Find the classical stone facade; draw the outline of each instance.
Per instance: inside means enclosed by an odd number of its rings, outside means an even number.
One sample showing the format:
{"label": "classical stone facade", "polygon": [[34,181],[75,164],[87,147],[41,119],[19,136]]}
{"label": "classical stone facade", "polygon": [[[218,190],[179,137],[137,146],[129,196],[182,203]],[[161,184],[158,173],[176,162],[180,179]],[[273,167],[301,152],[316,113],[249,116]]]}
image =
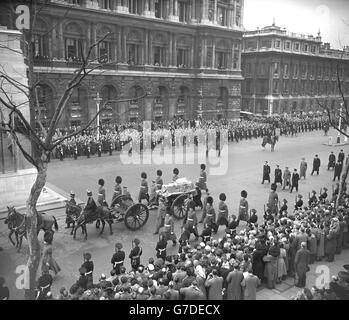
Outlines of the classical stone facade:
{"label": "classical stone facade", "polygon": [[338,71],[342,89],[347,100],[349,96],[349,52],[346,48],[342,51],[331,49],[329,43],[322,43],[320,33],[316,37],[292,33],[273,25],[259,30],[246,32],[243,37],[242,69],[244,78],[242,93],[242,110],[263,114],[274,113],[289,113],[303,111],[313,111],[321,110],[317,101],[335,110],[342,101],[338,86],[337,70]]}
{"label": "classical stone facade", "polygon": [[98,91],[103,103],[108,100],[137,97],[146,93],[146,97],[141,100],[122,103],[112,103],[112,110],[104,112],[101,116],[101,121],[114,120],[121,122],[139,119],[155,120],[168,119],[179,116],[189,119],[199,116],[216,119],[217,117],[238,118],[241,101],[241,63],[243,0],[149,0],[145,1],[129,0],[72,0],[68,1],[52,0],[41,13],[35,25],[35,73],[41,85],[39,96],[41,101],[40,116],[43,123],[47,122],[52,115],[54,107],[72,73],[79,64],[82,48],[86,50],[92,43],[109,33],[108,37],[97,47],[93,49],[92,58],[109,62],[102,71],[98,70],[85,79],[73,94],[62,118],[61,125],[68,126],[73,124],[86,123],[96,112],[96,96]]}

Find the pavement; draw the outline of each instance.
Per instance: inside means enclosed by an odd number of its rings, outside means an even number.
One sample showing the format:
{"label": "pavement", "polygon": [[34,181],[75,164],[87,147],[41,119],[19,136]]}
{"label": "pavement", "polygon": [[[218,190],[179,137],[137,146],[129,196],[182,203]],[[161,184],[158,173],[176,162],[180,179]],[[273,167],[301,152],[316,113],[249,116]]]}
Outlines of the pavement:
{"label": "pavement", "polygon": [[[305,157],[308,164],[307,178],[300,181],[299,190],[306,200],[311,189],[318,192],[325,186],[332,191],[333,171],[327,171],[328,156],[332,150],[337,155],[342,148],[347,155],[349,146],[330,146],[324,145],[328,139],[321,131],[299,134],[295,137],[280,137],[274,152],[270,152],[270,147],[265,150],[261,147],[261,139],[229,143],[226,172],[214,175],[212,170],[218,166],[211,161],[207,166],[208,186],[217,206],[218,196],[221,192],[226,193],[229,213],[237,214],[241,190],[247,190],[249,206],[256,209],[260,220],[262,220],[263,206],[267,201],[271,185],[261,185],[263,161],[268,161],[271,166],[272,176],[277,163],[283,171],[286,165],[292,170],[299,167],[301,158]],[[94,273],[96,280],[101,273],[109,274],[111,267],[110,260],[113,254],[115,242],[122,242],[127,256],[131,248],[132,239],[136,237],[140,239],[143,250],[142,263],[146,265],[149,258],[155,256],[155,246],[158,239],[153,233],[155,228],[156,210],[150,211],[149,220],[143,228],[134,232],[127,229],[123,223],[113,223],[113,235],[109,235],[108,226],[101,236],[93,225],[87,225],[89,240],[85,241],[79,230],[75,241],[64,226],[65,216],[64,209],[57,209],[46,213],[57,217],[59,228],[55,235],[53,256],[63,270],[54,278],[53,292],[56,296],[62,286],[69,288],[78,278],[78,269],[83,261],[82,254],[87,251],[91,252],[95,267]],[[75,191],[77,197],[86,200],[86,189],[91,189],[96,196],[98,187],[98,179],[102,177],[106,181],[107,201],[111,199],[115,176],[120,175],[123,179],[122,186],[127,186],[133,198],[137,198],[140,182],[140,175],[143,170],[148,173],[148,182],[155,178],[157,169],[162,169],[164,183],[171,181],[173,168],[178,167],[181,176],[196,182],[199,175],[199,164],[196,157],[194,163],[149,164],[125,164],[118,153],[111,156],[105,155],[88,159],[84,158],[77,160],[51,161],[48,171],[48,183],[67,193],[71,190]],[[17,289],[20,285],[21,265],[25,264],[28,251],[28,247],[24,240],[22,250],[19,254],[8,240],[6,226],[0,222],[0,245],[5,250],[0,253],[0,275],[5,277],[13,299],[20,299],[24,296],[22,290]],[[311,266],[307,282],[308,288],[316,283],[324,285],[329,282],[331,275],[336,275],[349,260],[349,250],[344,250],[341,255],[336,255],[334,263],[317,263]],[[273,290],[262,288],[257,292],[257,299],[267,300],[288,299],[300,290],[294,286],[294,278],[288,278]],[[310,176],[312,160],[317,153],[322,162],[319,176]],[[297,193],[291,194],[287,191],[281,191],[278,186],[279,199],[288,199],[289,206],[293,205]],[[178,247],[168,246],[168,254],[177,253]],[[181,223],[179,220],[175,224],[175,232],[179,236]],[[216,236],[217,239],[223,236],[224,231],[221,227]],[[130,269],[130,262],[126,258],[126,268]],[[337,136],[333,130],[330,135]],[[323,270],[328,270],[324,277]],[[200,223],[199,232],[203,229]],[[44,237],[41,232],[38,238]]]}

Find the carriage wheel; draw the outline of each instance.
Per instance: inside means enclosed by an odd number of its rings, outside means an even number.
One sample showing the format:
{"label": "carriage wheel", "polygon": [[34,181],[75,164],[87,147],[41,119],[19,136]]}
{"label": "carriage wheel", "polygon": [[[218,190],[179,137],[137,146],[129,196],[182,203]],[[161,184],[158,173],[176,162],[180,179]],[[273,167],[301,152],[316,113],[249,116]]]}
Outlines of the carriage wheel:
{"label": "carriage wheel", "polygon": [[134,231],[139,229],[146,224],[147,221],[149,216],[149,211],[147,207],[145,205],[137,203],[138,204],[134,204],[127,209],[125,213],[125,216],[124,221],[127,228]]}
{"label": "carriage wheel", "polygon": [[186,214],[185,205],[185,201],[188,197],[188,195],[187,194],[183,194],[175,198],[175,199],[172,204],[171,207],[173,214],[176,219],[182,219],[184,218]]}
{"label": "carriage wheel", "polygon": [[118,196],[117,196],[111,204],[111,207],[115,206],[117,204],[121,205],[123,203],[121,202],[132,201],[132,198],[126,195],[120,195]]}

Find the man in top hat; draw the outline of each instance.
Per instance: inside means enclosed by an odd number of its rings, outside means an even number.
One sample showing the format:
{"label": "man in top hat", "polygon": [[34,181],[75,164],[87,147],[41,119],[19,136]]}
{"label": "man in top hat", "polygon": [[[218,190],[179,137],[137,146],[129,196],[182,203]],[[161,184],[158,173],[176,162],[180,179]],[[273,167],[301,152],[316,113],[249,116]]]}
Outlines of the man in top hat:
{"label": "man in top hat", "polygon": [[338,160],[336,164],[335,165],[334,172],[334,176],[333,181],[335,181],[337,177],[339,182],[340,179],[340,176],[342,171],[343,165],[343,163]]}
{"label": "man in top hat", "polygon": [[286,186],[291,187],[291,173],[288,167],[285,167],[285,169],[283,173],[283,190],[285,190]]}
{"label": "man in top hat", "polygon": [[115,252],[113,256],[112,255],[111,264],[113,265],[113,269],[115,270],[116,275],[118,275],[121,273],[120,271],[124,264],[125,257],[125,253],[122,249],[123,247],[121,243],[119,242],[115,244]]}
{"label": "man in top hat", "polygon": [[312,190],[312,195],[309,199],[308,203],[310,207],[311,207],[317,204],[318,200],[316,196],[316,191],[314,190]]}
{"label": "man in top hat", "polygon": [[280,183],[282,186],[282,171],[279,166],[280,165],[277,165],[275,170],[274,173],[275,177],[274,182],[275,184]]}
{"label": "man in top hat", "polygon": [[335,166],[336,161],[336,157],[333,152],[332,150],[329,156],[328,169],[329,170],[330,168],[334,168]]}
{"label": "man in top hat", "polygon": [[338,161],[342,162],[343,163],[344,163],[345,155],[342,149],[341,149],[339,154],[338,155]]}
{"label": "man in top hat", "polygon": [[318,173],[316,174],[319,175],[319,170],[321,163],[320,159],[319,159],[318,155],[315,155],[315,157],[313,161],[313,167],[311,175],[313,175],[314,172]]}
{"label": "man in top hat", "polygon": [[290,191],[291,194],[294,188],[295,188],[297,193],[298,191],[298,183],[300,179],[299,175],[296,168],[295,170],[294,168],[294,172],[293,172],[291,180],[292,184]]}
{"label": "man in top hat", "polygon": [[267,180],[270,184],[270,166],[268,165],[268,161],[265,161],[265,163],[263,167],[263,171],[262,184],[264,184],[264,181]]}
{"label": "man in top hat", "polygon": [[305,179],[306,179],[307,163],[305,160],[305,159],[303,156],[300,166],[300,180],[303,176],[304,178]]}

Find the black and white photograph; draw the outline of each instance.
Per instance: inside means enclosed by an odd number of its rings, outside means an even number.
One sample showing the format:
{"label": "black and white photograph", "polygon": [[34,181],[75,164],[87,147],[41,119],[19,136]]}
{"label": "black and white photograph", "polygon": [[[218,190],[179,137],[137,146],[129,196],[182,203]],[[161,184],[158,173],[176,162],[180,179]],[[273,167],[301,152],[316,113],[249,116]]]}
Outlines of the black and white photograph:
{"label": "black and white photograph", "polygon": [[226,300],[349,300],[349,92],[349,0],[0,0],[0,300],[129,300],[120,304],[128,319],[184,316],[230,316]]}

